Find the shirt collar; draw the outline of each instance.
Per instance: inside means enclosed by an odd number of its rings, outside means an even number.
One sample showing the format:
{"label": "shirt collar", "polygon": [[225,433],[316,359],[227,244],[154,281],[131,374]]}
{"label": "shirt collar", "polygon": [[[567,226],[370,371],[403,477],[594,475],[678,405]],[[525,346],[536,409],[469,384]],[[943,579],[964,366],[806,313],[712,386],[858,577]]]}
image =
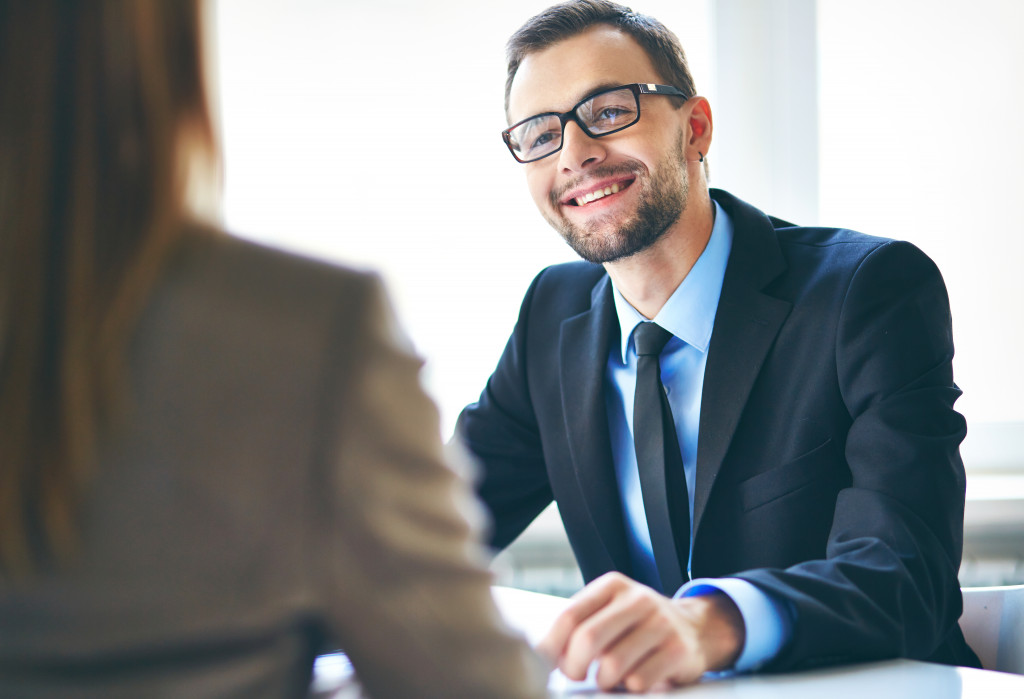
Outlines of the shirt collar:
{"label": "shirt collar", "polygon": [[[706,247],[690,271],[673,293],[653,320],[678,338],[702,352],[706,352],[709,344],[733,237],[733,226],[728,216],[716,201],[712,200],[715,208],[714,225]],[[622,295],[612,281],[614,303],[620,325],[621,357],[625,365],[633,331],[638,324],[647,321]]]}

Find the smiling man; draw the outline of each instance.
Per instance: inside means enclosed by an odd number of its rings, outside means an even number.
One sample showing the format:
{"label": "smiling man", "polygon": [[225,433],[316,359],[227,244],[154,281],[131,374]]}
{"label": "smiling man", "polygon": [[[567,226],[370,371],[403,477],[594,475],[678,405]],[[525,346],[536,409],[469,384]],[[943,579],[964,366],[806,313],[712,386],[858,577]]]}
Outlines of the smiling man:
{"label": "smiling man", "polygon": [[509,40],[505,143],[522,168],[537,209],[585,261],[545,268],[530,285],[512,336],[480,399],[461,414],[456,430],[483,464],[480,494],[494,516],[492,545],[504,548],[554,499],[587,585],[540,646],[568,676],[580,679],[595,660],[599,685],[639,691],[696,681],[707,671],[779,670],[892,656],[977,665],[956,624],[962,607],[957,575],[961,554],[965,475],[958,451],[966,425],[955,409],[949,304],[941,276],[930,260],[912,245],[839,229],[803,228],[768,216],[724,191],[708,189],[706,157],[712,148],[713,122],[709,101],[697,95],[677,38],[657,21],[610,2],[594,0],[558,4],[530,20]]}

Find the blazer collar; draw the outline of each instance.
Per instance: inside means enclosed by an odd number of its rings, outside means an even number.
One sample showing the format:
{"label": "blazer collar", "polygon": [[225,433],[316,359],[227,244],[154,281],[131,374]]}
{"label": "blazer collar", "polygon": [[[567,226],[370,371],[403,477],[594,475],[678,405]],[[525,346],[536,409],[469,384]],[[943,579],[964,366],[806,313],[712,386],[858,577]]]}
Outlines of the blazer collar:
{"label": "blazer collar", "polygon": [[619,333],[612,295],[613,291],[609,278],[604,274],[592,289],[590,310],[564,320],[561,325],[560,352],[561,397],[567,438],[577,481],[592,523],[607,553],[612,568],[629,574],[631,566],[627,545],[625,525],[612,456],[605,396],[605,371],[611,347],[618,342]]}
{"label": "blazer collar", "polygon": [[766,214],[725,192],[713,189],[710,194],[727,212],[734,224],[734,240],[724,280],[706,365],[701,407],[693,519],[695,535],[699,533],[700,520],[754,383],[778,332],[791,309],[791,303],[767,295],[763,289],[786,270],[786,264],[771,220]]}

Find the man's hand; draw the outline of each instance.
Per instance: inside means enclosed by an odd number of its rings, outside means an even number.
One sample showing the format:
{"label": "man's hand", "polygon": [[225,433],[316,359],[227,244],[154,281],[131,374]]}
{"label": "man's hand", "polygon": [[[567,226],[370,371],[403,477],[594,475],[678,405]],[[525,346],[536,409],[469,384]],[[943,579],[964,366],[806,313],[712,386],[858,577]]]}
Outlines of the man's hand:
{"label": "man's hand", "polygon": [[726,595],[719,593],[673,600],[618,573],[609,573],[595,580],[574,596],[572,605],[559,615],[548,634],[538,645],[538,650],[547,657],[570,679],[583,680],[592,661],[598,660],[597,683],[605,691],[621,686],[632,692],[641,692],[696,682],[705,671],[722,670],[732,666],[742,649],[745,638],[744,624],[737,608]]}

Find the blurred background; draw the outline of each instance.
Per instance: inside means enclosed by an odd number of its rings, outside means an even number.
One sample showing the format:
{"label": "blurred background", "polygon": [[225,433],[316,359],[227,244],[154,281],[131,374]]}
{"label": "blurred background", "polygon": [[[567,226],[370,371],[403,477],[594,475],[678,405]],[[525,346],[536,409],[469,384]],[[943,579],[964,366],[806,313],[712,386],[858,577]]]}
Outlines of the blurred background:
{"label": "blurred background", "polygon": [[[1024,340],[1024,225],[1018,215],[1024,189],[1024,135],[1019,125],[1024,107],[1024,3],[1012,0],[858,0],[636,0],[632,8],[657,17],[680,37],[700,91],[711,102],[715,123],[710,182],[777,216],[805,225],[839,226],[912,241],[937,261],[949,287],[957,352],[954,367],[970,432],[962,450],[969,474],[963,585],[1024,583],[1024,369],[1019,357]],[[502,144],[505,39],[550,1],[292,0],[216,0],[217,72],[226,167],[223,218],[231,232],[272,245],[382,272],[403,323],[427,362],[424,380],[439,406],[446,439],[462,406],[475,400],[504,347],[528,283],[543,266],[576,258],[538,215],[527,192],[522,172]],[[500,583],[568,595],[582,585],[555,511],[551,508],[493,564]]]}

